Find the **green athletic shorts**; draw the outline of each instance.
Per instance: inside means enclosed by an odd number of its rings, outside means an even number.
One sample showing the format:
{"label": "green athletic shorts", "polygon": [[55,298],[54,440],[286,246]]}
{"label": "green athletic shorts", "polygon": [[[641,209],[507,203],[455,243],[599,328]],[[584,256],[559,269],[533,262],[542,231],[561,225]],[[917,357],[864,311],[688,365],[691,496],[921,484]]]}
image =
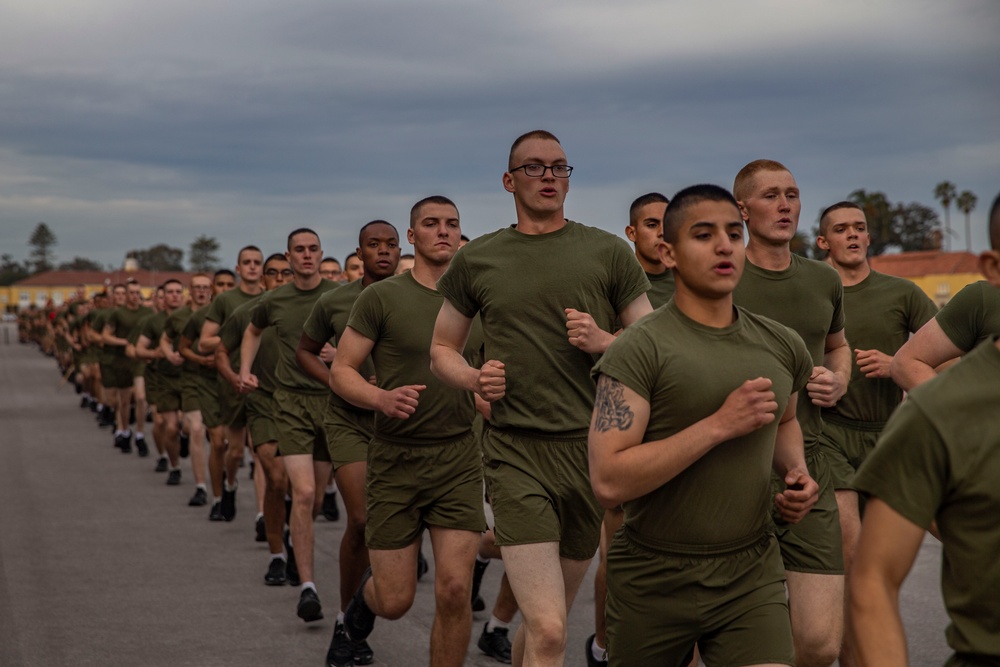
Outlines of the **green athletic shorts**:
{"label": "green athletic shorts", "polygon": [[795,664],[782,561],[776,540],[769,534],[749,548],[734,553],[710,557],[670,556],[641,548],[627,537],[627,530],[616,533],[607,557],[607,639],[609,665],[644,667],[650,665],[683,667],[690,663],[696,642],[706,665],[748,665],[766,663]]}
{"label": "green athletic shorts", "polygon": [[160,375],[151,368],[147,368],[147,372],[144,377],[147,403],[151,406],[158,406],[158,400],[161,389]]}
{"label": "green athletic shorts", "polygon": [[145,377],[146,372],[147,368],[147,364],[145,361],[138,359],[133,359],[131,365],[131,370],[133,379],[137,377]]}
{"label": "green athletic shorts", "polygon": [[255,450],[261,445],[278,442],[278,432],[274,419],[278,411],[278,407],[271,393],[261,389],[258,389],[246,395],[245,401],[247,417],[247,427],[250,433],[252,444]]}
{"label": "green athletic shorts", "polygon": [[[819,446],[812,446],[805,454],[808,471],[820,488],[818,501],[808,515],[796,524],[788,524],[782,520],[775,509],[773,515],[783,560],[787,570],[806,573],[835,575],[844,573],[843,547],[838,508],[828,462]],[[781,493],[785,488],[784,482],[772,473],[772,494]]]}
{"label": "green athletic shorts", "polygon": [[182,380],[181,376],[159,375],[159,388],[157,394],[157,408],[160,413],[180,410],[182,405]]}
{"label": "green athletic shorts", "polygon": [[324,414],[323,425],[330,458],[335,471],[347,464],[367,461],[368,447],[373,436],[374,426],[374,416],[371,411],[355,410],[328,403]]}
{"label": "green athletic shorts", "polygon": [[943,667],[995,667],[998,663],[996,656],[971,654],[967,653],[954,653],[948,658]]}
{"label": "green athletic shorts", "polygon": [[205,428],[212,428],[222,425],[218,391],[218,384],[216,378],[196,373],[184,372],[182,380],[182,406],[184,412],[200,411]]}
{"label": "green athletic shorts", "polygon": [[274,419],[278,435],[278,450],[281,456],[286,456],[304,454],[313,456],[314,460],[329,462],[330,458],[323,426],[323,420],[329,398],[326,394],[316,394],[296,393],[280,388],[273,393],[277,409]]}
{"label": "green athletic shorts", "polygon": [[483,478],[481,453],[475,436],[471,433],[442,444],[411,446],[374,439],[368,445],[366,543],[369,549],[393,550],[403,548],[416,541],[425,528],[431,526],[480,533],[486,530],[482,491]]}
{"label": "green athletic shorts", "polygon": [[818,440],[830,468],[832,483],[835,490],[853,490],[853,479],[857,470],[874,448],[884,424],[879,423],[867,425],[859,422],[848,424],[840,420],[824,415],[824,429]]}
{"label": "green athletic shorts", "polygon": [[105,388],[114,389],[127,389],[132,387],[133,376],[131,368],[132,360],[125,357],[106,365],[102,364],[102,383]]}
{"label": "green athletic shorts", "polygon": [[218,397],[221,423],[232,428],[244,428],[247,424],[245,395],[241,394],[226,380],[218,376]]}
{"label": "green athletic shorts", "polygon": [[587,438],[538,438],[524,433],[487,427],[483,437],[483,460],[487,494],[491,498],[496,524],[496,545],[503,546],[549,542],[560,542],[560,556],[572,560],[588,560],[594,556],[599,545],[601,521],[604,513],[592,491],[589,478]]}

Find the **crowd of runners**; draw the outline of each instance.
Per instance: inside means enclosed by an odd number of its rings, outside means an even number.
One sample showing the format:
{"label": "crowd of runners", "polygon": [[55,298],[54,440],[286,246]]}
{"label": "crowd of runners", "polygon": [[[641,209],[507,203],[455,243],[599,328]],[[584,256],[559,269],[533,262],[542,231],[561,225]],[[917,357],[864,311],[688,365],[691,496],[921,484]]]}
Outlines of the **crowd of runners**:
{"label": "crowd of runners", "polygon": [[[737,665],[905,665],[906,649],[895,595],[927,529],[944,542],[943,585],[954,665],[998,664],[1000,505],[1000,205],[990,211],[991,250],[980,257],[985,280],[966,287],[940,311],[912,282],[873,272],[868,263],[869,232],[863,209],[851,202],[834,202],[821,215],[818,241],[827,261],[808,260],[790,252],[802,205],[792,171],[774,160],[755,160],[738,171],[732,189],[698,184],[668,197],[652,192],[633,201],[623,239],[563,217],[572,168],[556,136],[535,130],[514,141],[502,185],[514,200],[516,223],[465,243],[457,205],[442,195],[414,203],[404,235],[414,254],[403,255],[398,227],[382,219],[361,226],[357,251],[340,263],[324,256],[320,237],[310,229],[291,230],[281,253],[241,248],[234,270],[166,282],[147,296],[135,282],[22,317],[22,332],[56,357],[121,452],[153,457],[168,486],[193,478],[192,506],[207,506],[209,521],[235,520],[238,469],[251,452],[256,538],[270,547],[262,583],[300,587],[296,613],[307,624],[325,617],[314,579],[314,519],[339,520],[338,491],[345,511],[334,628],[325,662],[332,667],[372,664],[377,648],[366,641],[377,618],[396,619],[408,612],[427,567],[421,549],[433,549],[435,612],[429,647],[430,665],[461,665],[472,635],[473,612],[487,609],[478,589],[490,560],[503,560],[504,579],[476,644],[500,662],[528,665]],[[595,554],[595,627],[581,655],[566,654],[566,617]],[[519,611],[523,618],[512,638],[507,632]]]}

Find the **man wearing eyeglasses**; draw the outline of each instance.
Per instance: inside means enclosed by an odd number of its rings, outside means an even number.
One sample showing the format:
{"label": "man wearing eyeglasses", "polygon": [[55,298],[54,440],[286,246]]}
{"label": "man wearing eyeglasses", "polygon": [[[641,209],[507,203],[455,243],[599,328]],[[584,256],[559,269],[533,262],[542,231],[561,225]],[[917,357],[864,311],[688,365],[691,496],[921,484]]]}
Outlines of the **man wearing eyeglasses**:
{"label": "man wearing eyeglasses", "polygon": [[[211,465],[213,488],[220,487],[221,495],[217,512],[214,504],[210,518],[216,521],[220,520],[231,521],[235,516],[236,475],[246,442],[246,433],[242,398],[221,375],[217,378],[220,418],[226,435],[220,444],[213,442]],[[208,309],[195,350],[201,354],[215,358],[215,351],[219,343],[219,330],[229,316],[241,305],[255,299],[263,292],[262,280],[263,253],[257,246],[249,245],[239,251],[235,270],[240,280],[236,289],[231,289],[217,296]]]}
{"label": "man wearing eyeglasses", "polygon": [[322,250],[318,235],[312,229],[300,228],[290,233],[287,242],[287,257],[294,273],[292,282],[266,294],[255,305],[241,344],[240,377],[241,391],[248,392],[257,388],[260,382],[251,369],[261,346],[262,334],[268,328],[275,328],[278,353],[274,399],[277,406],[276,422],[278,448],[292,487],[291,538],[302,586],[297,611],[299,618],[308,623],[324,618],[313,579],[313,518],[320,505],[315,500],[316,479],[329,473],[329,455],[322,430],[315,430],[315,411],[324,407],[329,388],[306,374],[296,365],[295,354],[303,325],[319,296],[341,285],[324,279],[319,273]]}
{"label": "man wearing eyeglasses", "polygon": [[[567,613],[598,545],[602,511],[591,489],[588,472],[587,438],[596,388],[589,372],[597,356],[610,344],[616,315],[626,327],[652,310],[645,294],[650,285],[632,252],[621,238],[565,219],[564,204],[572,169],[556,136],[540,130],[521,135],[512,145],[502,185],[514,198],[517,224],[471,241],[456,257],[437,285],[445,299],[437,320],[431,349],[432,371],[448,385],[475,392],[491,404],[491,418],[483,440],[485,474],[496,520],[496,542],[501,548],[508,577],[525,619],[514,640],[515,662],[530,665],[561,665],[565,654]],[[479,369],[468,366],[462,352],[476,313],[482,317],[487,362]]]}

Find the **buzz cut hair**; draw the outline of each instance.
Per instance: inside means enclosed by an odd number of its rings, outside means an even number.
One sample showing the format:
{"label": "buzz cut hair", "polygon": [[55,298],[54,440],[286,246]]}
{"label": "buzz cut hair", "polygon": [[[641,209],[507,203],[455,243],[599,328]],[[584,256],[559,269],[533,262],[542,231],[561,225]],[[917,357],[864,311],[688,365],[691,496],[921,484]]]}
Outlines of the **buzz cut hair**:
{"label": "buzz cut hair", "polygon": [[385,220],[377,219],[369,222],[362,226],[359,232],[359,247],[364,245],[364,241],[365,231],[371,227],[378,225],[385,225],[391,228],[396,235],[397,239],[399,238],[398,230],[392,224]]}
{"label": "buzz cut hair", "polygon": [[1000,194],[997,195],[992,204],[988,221],[990,242],[993,250],[1000,250]]}
{"label": "buzz cut hair", "polygon": [[164,281],[160,287],[160,288],[165,290],[168,285],[172,284],[176,284],[180,285],[183,290],[183,284],[181,280],[175,278],[171,278]]}
{"label": "buzz cut hair", "polygon": [[518,137],[511,146],[508,161],[508,172],[516,166],[513,161],[514,154],[517,148],[523,143],[528,140],[533,139],[549,140],[561,145],[560,141],[555,135],[548,131],[539,129],[528,132]]}
{"label": "buzz cut hair", "polygon": [[635,199],[632,203],[629,210],[629,222],[630,226],[635,227],[639,221],[637,218],[639,210],[644,207],[651,204],[658,203],[670,204],[670,200],[665,196],[658,192],[650,192]]}
{"label": "buzz cut hair", "polygon": [[222,275],[227,275],[235,279],[236,278],[235,274],[232,270],[225,268],[217,270],[214,274],[212,278],[216,278]]}
{"label": "buzz cut hair", "polygon": [[267,257],[264,263],[265,268],[269,263],[278,260],[288,262],[287,258],[284,253],[274,253]]}
{"label": "buzz cut hair", "polygon": [[684,214],[688,208],[704,201],[714,201],[727,203],[733,206],[739,217],[739,208],[736,200],[730,192],[723,187],[712,184],[699,184],[682,189],[671,198],[671,202],[666,211],[663,223],[663,238],[665,242],[673,244],[677,242],[679,234],[684,222]]}
{"label": "buzz cut hair", "polygon": [[117,291],[118,288],[121,288],[127,290],[126,284],[124,283],[118,283],[112,286],[112,292]]}
{"label": "buzz cut hair", "polygon": [[302,227],[294,230],[288,235],[287,240],[287,249],[291,251],[291,245],[293,237],[300,234],[306,234],[306,233],[314,235],[319,241],[319,235],[313,230],[309,228]]}
{"label": "buzz cut hair", "polygon": [[751,162],[741,169],[734,180],[733,195],[738,201],[743,201],[750,195],[752,187],[752,180],[759,172],[774,171],[785,171],[790,173],[789,169],[779,162],[768,159],[759,159]]}
{"label": "buzz cut hair", "polygon": [[247,245],[240,249],[237,256],[238,263],[244,252],[257,252],[263,256],[261,249],[255,245]]}
{"label": "buzz cut hair", "polygon": [[196,278],[207,278],[210,282],[214,282],[213,278],[206,273],[202,272],[199,272],[192,275],[190,279],[190,284],[192,284]]}
{"label": "buzz cut hair", "polygon": [[321,265],[329,263],[336,263],[339,267],[340,263],[336,258],[332,257],[324,257],[321,261],[320,263]]}
{"label": "buzz cut hair", "polygon": [[457,215],[458,209],[456,204],[450,199],[442,195],[433,195],[424,198],[414,204],[410,212],[409,221],[409,225],[412,229],[418,220],[421,210],[425,205],[432,204],[452,206],[455,210]]}
{"label": "buzz cut hair", "polygon": [[826,236],[829,225],[828,215],[834,211],[846,209],[854,209],[859,211],[864,215],[864,210],[860,205],[855,202],[844,200],[829,206],[823,210],[820,216],[819,231],[819,236]]}

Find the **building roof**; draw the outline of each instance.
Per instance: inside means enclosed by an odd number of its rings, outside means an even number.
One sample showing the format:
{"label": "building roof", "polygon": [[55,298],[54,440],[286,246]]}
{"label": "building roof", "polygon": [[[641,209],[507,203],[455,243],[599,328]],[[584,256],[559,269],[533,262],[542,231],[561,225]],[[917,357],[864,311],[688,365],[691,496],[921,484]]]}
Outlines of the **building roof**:
{"label": "building roof", "polygon": [[13,287],[62,287],[84,285],[95,286],[102,285],[109,286],[134,280],[144,287],[156,287],[169,279],[176,279],[187,285],[194,274],[188,272],[139,270],[129,271],[121,269],[113,271],[81,271],[59,270],[49,271],[37,274],[13,284]]}
{"label": "building roof", "polygon": [[912,278],[933,275],[968,274],[979,274],[977,255],[967,252],[946,252],[938,250],[930,250],[878,255],[870,258],[870,265],[876,271],[890,275],[906,278]]}

